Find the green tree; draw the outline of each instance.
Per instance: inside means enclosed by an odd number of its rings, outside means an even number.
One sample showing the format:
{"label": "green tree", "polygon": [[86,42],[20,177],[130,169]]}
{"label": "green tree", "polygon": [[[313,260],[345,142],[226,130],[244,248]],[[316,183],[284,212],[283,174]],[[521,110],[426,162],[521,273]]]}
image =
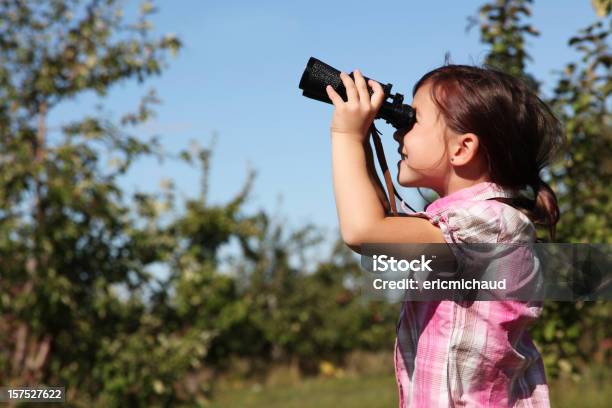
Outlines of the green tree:
{"label": "green tree", "polygon": [[240,296],[249,317],[248,325],[237,327],[230,338],[218,337],[223,342],[225,351],[251,358],[254,365],[261,361],[265,367],[277,364],[289,364],[298,368],[302,374],[317,374],[323,359],[341,365],[351,350],[389,350],[392,346],[399,307],[382,302],[368,302],[359,293],[360,268],[352,253],[341,240],[337,241],[329,256],[316,263],[308,260],[307,254],[310,249],[316,249],[320,255],[320,232],[312,225],[303,226],[295,230],[288,230],[283,223],[261,214],[259,233],[251,249],[258,255],[241,260],[236,268],[238,281],[242,282]]}
{"label": "green tree", "polygon": [[[559,240],[567,242],[612,243],[612,231],[610,221],[612,209],[612,157],[601,152],[612,152],[612,118],[609,111],[612,86],[610,68],[612,61],[608,39],[612,24],[608,18],[607,22],[598,21],[582,30],[568,41],[568,45],[574,47],[581,56],[580,61],[568,63],[558,79],[553,95],[548,101],[564,124],[568,141],[564,155],[550,169],[550,184],[557,192],[562,216],[557,228]],[[592,364],[594,356],[599,355],[599,364],[608,364],[612,358],[612,352],[602,353],[604,343],[612,337],[612,309],[607,301],[570,304],[549,303],[543,315],[543,324],[538,334],[549,353],[544,357],[553,374],[558,370],[576,374],[578,366]]]}
{"label": "green tree", "polygon": [[[155,9],[149,1],[142,4],[138,18],[127,22],[118,1],[21,1],[0,2],[0,203],[0,359],[0,383],[7,385],[61,384],[67,388],[70,402],[89,406],[99,400],[104,406],[147,405],[153,401],[170,401],[177,395],[171,388],[174,381],[193,365],[193,360],[204,355],[210,333],[198,329],[179,331],[164,330],[164,322],[149,313],[142,295],[150,278],[149,266],[164,259],[169,243],[168,236],[153,237],[158,222],[155,198],[141,193],[126,200],[137,203],[135,209],[128,205],[116,182],[139,156],[163,155],[156,140],[140,140],[131,129],[150,118],[154,94],[147,95],[136,113],[127,113],[116,121],[100,112],[54,129],[48,128],[48,114],[57,106],[90,90],[103,97],[114,84],[129,80],[143,81],[162,72],[168,54],[180,49],[180,41],[172,36],[152,37],[150,18]],[[102,158],[113,160],[110,167]]]}
{"label": "green tree", "polygon": [[481,41],[491,47],[483,63],[523,79],[535,89],[540,87],[534,77],[526,72],[527,62],[533,59],[526,50],[526,42],[529,36],[539,36],[539,32],[532,25],[524,23],[523,19],[531,15],[530,5],[534,0],[497,0],[480,6],[478,17],[469,17],[468,29],[475,25],[479,25]]}
{"label": "green tree", "polygon": [[567,64],[561,74],[550,102],[565,125],[568,142],[565,156],[552,167],[551,183],[560,192],[559,196],[560,208],[563,214],[558,227],[560,239],[570,242],[612,243],[612,227],[609,216],[612,212],[612,157],[601,152],[612,152],[612,118],[609,111],[612,86],[612,78],[610,71],[612,61],[609,38],[612,27],[611,20],[596,22],[581,31],[569,40],[568,45],[574,47],[581,56],[580,61]]}

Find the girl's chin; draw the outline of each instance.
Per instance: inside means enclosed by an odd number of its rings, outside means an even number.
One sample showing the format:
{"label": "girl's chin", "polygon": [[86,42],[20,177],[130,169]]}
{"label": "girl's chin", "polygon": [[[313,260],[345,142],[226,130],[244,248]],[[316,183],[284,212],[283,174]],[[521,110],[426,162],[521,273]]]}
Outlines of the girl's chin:
{"label": "girl's chin", "polygon": [[412,168],[407,164],[406,160],[399,160],[397,164],[398,173],[396,179],[399,185],[403,187],[418,188],[429,188],[430,174],[425,174]]}
{"label": "girl's chin", "polygon": [[397,164],[398,168],[397,178],[396,179],[399,185],[403,187],[413,187],[430,188],[428,183],[429,179],[428,175],[422,174],[421,172],[413,170],[404,160],[400,160]]}
{"label": "girl's chin", "polygon": [[416,175],[411,172],[407,167],[403,160],[399,160],[397,164],[398,170],[397,181],[401,186],[406,187],[412,187],[417,180]]}
{"label": "girl's chin", "polygon": [[398,171],[397,182],[403,187],[423,187],[423,180],[421,176],[417,173],[410,172],[406,169],[400,169],[399,173]]}
{"label": "girl's chin", "polygon": [[418,180],[412,177],[399,173],[397,179],[398,184],[399,184],[404,187],[415,187],[417,183]]}
{"label": "girl's chin", "polygon": [[403,187],[417,187],[417,183],[414,181],[409,181],[402,179],[398,179],[398,184]]}

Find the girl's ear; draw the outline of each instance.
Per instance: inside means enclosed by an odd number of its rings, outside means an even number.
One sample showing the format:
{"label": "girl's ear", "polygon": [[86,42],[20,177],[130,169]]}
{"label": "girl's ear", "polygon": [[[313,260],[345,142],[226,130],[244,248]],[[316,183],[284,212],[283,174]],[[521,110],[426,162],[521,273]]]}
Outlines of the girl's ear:
{"label": "girl's ear", "polygon": [[459,166],[465,165],[472,161],[476,157],[479,146],[479,141],[478,136],[472,133],[468,133],[464,134],[456,135],[452,143],[450,151],[450,160],[452,165]]}

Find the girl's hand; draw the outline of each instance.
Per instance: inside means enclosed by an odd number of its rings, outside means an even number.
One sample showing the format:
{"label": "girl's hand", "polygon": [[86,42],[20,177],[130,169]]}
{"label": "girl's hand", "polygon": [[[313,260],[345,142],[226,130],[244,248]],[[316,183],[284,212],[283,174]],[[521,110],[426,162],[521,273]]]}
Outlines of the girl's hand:
{"label": "girl's hand", "polygon": [[346,89],[348,101],[344,102],[340,95],[329,85],[326,87],[326,91],[335,108],[332,119],[331,128],[332,137],[335,134],[341,134],[346,135],[357,141],[362,142],[367,138],[368,131],[374,119],[382,105],[385,99],[383,87],[375,81],[371,80],[368,83],[374,92],[370,98],[365,80],[359,70],[354,70],[355,81],[354,82],[348,74],[341,72],[340,77]]}

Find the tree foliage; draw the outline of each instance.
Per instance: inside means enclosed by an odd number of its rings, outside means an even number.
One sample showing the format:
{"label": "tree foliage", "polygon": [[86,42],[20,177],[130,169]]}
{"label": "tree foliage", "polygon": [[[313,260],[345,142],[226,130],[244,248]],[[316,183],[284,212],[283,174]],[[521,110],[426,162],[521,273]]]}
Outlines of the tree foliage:
{"label": "tree foliage", "polygon": [[[144,3],[135,22],[127,22],[117,1],[56,1],[13,1],[0,3],[0,145],[2,165],[0,169],[0,303],[2,335],[0,339],[0,382],[8,385],[60,384],[66,386],[71,400],[80,396],[146,400],[148,394],[139,392],[152,387],[159,394],[164,394],[155,383],[167,384],[205,347],[207,333],[199,332],[185,335],[193,341],[177,340],[179,334],[163,330],[163,323],[146,312],[147,305],[136,296],[149,279],[148,266],[162,258],[166,241],[155,241],[146,225],[155,220],[155,215],[143,211],[151,198],[141,195],[132,199],[141,205],[136,210],[126,204],[117,180],[138,157],[160,154],[157,140],[142,140],[129,130],[150,117],[154,94],[147,95],[136,113],[128,113],[116,121],[99,113],[61,125],[59,129],[48,128],[48,116],[55,107],[86,91],[104,95],[115,83],[135,79],[142,81],[161,72],[167,55],[180,49],[180,41],[173,36],[151,37],[149,18],[154,9],[149,3]],[[150,352],[169,357],[163,366],[143,357]],[[104,157],[115,161],[112,167],[103,162]]]}

